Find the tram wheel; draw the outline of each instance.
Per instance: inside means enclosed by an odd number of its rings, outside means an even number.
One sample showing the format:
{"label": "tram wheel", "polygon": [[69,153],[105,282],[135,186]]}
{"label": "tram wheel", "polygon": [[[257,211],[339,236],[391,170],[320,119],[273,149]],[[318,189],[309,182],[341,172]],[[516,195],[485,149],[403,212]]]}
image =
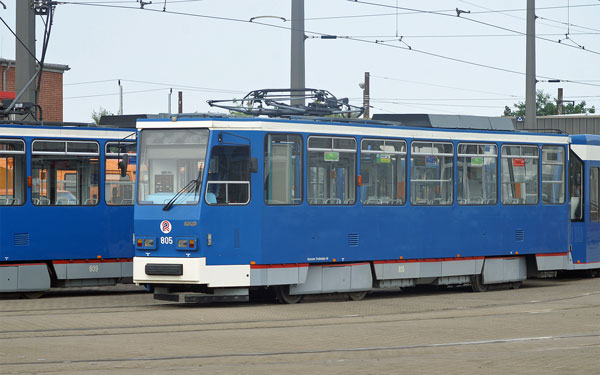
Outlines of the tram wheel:
{"label": "tram wheel", "polygon": [[303,297],[303,295],[290,295],[289,290],[289,285],[280,285],[278,286],[274,286],[275,294],[278,301],[283,304],[293,304],[297,303],[301,301]]}
{"label": "tram wheel", "polygon": [[368,292],[369,291],[358,291],[356,292],[349,292],[348,295],[349,299],[353,301],[359,301],[364,299]]}
{"label": "tram wheel", "polygon": [[516,281],[518,282],[513,282],[509,283],[509,288],[512,289],[519,289],[521,287],[522,283],[522,281]]}
{"label": "tram wheel", "polygon": [[22,296],[26,299],[37,299],[41,297],[45,294],[45,291],[34,291],[32,292],[26,292],[22,293]]}
{"label": "tram wheel", "polygon": [[473,291],[476,292],[486,292],[488,289],[488,285],[484,284],[482,278],[482,274],[477,274],[479,275],[475,275],[471,276],[471,286]]}
{"label": "tram wheel", "polygon": [[589,269],[591,270],[587,270],[587,276],[590,278],[594,278],[598,277],[600,270],[598,269]]}

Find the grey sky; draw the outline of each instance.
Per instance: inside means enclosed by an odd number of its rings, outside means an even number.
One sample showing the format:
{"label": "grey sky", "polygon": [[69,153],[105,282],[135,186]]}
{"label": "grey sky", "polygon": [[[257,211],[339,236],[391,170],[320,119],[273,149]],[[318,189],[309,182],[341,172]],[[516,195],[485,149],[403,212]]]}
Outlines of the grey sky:
{"label": "grey sky", "polygon": [[[121,79],[124,87],[124,110],[125,114],[166,112],[169,88],[173,88],[172,109],[177,109],[177,91],[184,91],[184,112],[207,112],[207,99],[239,98],[252,89],[289,87],[290,33],[290,0],[240,0],[166,1],[166,12],[162,12],[164,1],[156,0],[143,11],[135,1],[81,0],[57,6],[46,62],[70,65],[64,77],[64,116],[66,121],[91,121],[91,112],[102,107],[116,113],[119,101],[117,79]],[[305,0],[306,58],[306,87],[327,89],[339,97],[349,97],[353,104],[361,105],[363,92],[359,87],[367,70],[371,73],[372,113],[396,112],[501,115],[505,105],[525,100],[525,35],[525,1],[436,1],[374,0],[366,2],[339,0]],[[555,96],[558,87],[564,87],[566,100],[583,101],[600,108],[600,0],[537,0],[537,42],[537,76],[541,81],[550,78],[577,81],[581,83],[538,83],[538,87]],[[0,25],[1,58],[14,58],[15,39],[4,25]],[[16,0],[5,1],[7,10],[0,9],[0,16],[14,29]],[[323,40],[310,38],[320,34],[348,36],[352,39]],[[248,22],[250,18],[265,15],[284,17],[287,21],[262,17],[259,22],[269,26]],[[42,36],[42,21],[37,18],[38,57]],[[456,18],[455,8],[472,12]],[[412,12],[395,6],[431,12]],[[568,32],[570,39],[557,43]],[[493,13],[489,10],[511,10]]]}

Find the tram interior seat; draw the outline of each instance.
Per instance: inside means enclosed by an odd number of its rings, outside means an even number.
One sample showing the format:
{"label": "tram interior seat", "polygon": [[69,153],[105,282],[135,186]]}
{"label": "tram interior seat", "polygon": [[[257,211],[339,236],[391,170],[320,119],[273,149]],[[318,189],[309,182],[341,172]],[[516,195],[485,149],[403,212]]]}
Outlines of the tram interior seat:
{"label": "tram interior seat", "polygon": [[40,205],[50,205],[50,199],[46,197],[40,197],[39,202]]}
{"label": "tram interior seat", "polygon": [[93,198],[89,198],[84,201],[84,205],[96,205],[97,203],[97,199]]}
{"label": "tram interior seat", "polygon": [[342,203],[341,199],[337,198],[326,198],[324,204],[340,204]]}
{"label": "tram interior seat", "polygon": [[0,198],[0,205],[4,206],[7,205],[18,205],[19,203],[19,201],[17,199],[13,198]]}

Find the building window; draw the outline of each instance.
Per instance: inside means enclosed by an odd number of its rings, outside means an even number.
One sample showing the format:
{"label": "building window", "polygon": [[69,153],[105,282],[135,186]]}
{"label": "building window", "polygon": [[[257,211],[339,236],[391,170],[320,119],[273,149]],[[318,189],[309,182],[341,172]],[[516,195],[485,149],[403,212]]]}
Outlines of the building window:
{"label": "building window", "polygon": [[338,137],[310,136],[308,140],[308,203],[314,205],[329,205],[354,204],[356,199],[356,142],[355,138]]}
{"label": "building window", "polygon": [[502,145],[502,174],[501,178],[502,186],[502,203],[508,205],[537,204],[538,200],[538,176],[539,150],[537,146],[521,145]]}
{"label": "building window", "polygon": [[453,146],[451,143],[431,142],[419,142],[411,142],[411,203],[414,205],[450,205],[453,201]]}
{"label": "building window", "polygon": [[401,205],[405,203],[406,159],[407,149],[406,142],[401,140],[363,139],[361,143],[360,168],[360,199],[362,204],[369,205]]}
{"label": "building window", "polygon": [[457,166],[457,200],[460,205],[492,205],[497,203],[497,146],[490,144],[472,144],[464,143],[458,145]]}

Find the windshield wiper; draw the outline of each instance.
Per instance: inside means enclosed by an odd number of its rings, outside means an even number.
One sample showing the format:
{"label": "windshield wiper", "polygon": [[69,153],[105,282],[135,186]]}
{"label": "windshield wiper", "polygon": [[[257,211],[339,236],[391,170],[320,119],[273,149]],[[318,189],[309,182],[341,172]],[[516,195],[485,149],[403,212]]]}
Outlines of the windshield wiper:
{"label": "windshield wiper", "polygon": [[192,180],[181,189],[180,189],[178,193],[171,198],[165,205],[162,209],[162,210],[167,211],[171,208],[179,197],[193,186],[194,188],[194,196],[198,193],[200,184],[201,184],[200,180],[198,178],[193,180]]}

